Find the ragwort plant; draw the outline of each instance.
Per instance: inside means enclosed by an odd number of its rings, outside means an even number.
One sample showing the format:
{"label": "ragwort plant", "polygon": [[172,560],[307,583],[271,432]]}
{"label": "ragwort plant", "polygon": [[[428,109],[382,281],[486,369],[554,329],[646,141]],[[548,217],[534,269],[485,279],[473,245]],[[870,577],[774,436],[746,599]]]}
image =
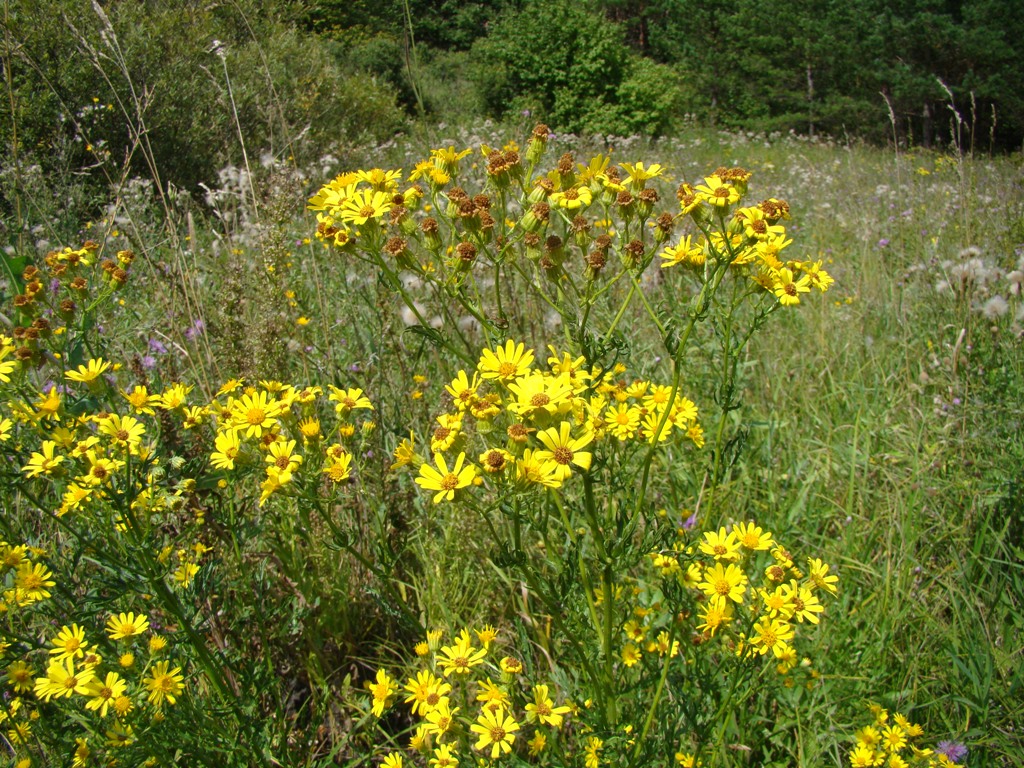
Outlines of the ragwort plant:
{"label": "ragwort plant", "polygon": [[[5,445],[0,477],[6,497],[0,532],[0,576],[3,580],[0,641],[5,697],[0,719],[7,724],[11,756],[17,765],[56,763],[73,747],[75,766],[114,761],[153,765],[217,756],[225,763],[258,764],[267,755],[318,749],[288,736],[298,712],[288,709],[268,659],[248,657],[231,647],[242,642],[219,619],[215,562],[243,565],[253,537],[269,548],[283,571],[294,573],[291,540],[304,521],[289,515],[264,521],[253,517],[271,497],[304,497],[300,510],[319,509],[330,524],[353,468],[352,457],[375,424],[357,417],[374,409],[358,388],[298,386],[267,380],[248,387],[238,379],[227,381],[212,399],[198,397],[186,382],[152,383],[142,365],[121,366],[106,359],[105,339],[94,331],[100,312],[130,280],[133,254],[127,250],[105,260],[97,243],[47,253],[40,266],[4,260],[22,270],[7,277],[19,289],[13,300],[11,335],[0,334],[0,441]],[[339,528],[335,544],[375,569]]]}
{"label": "ragwort plant", "polygon": [[[494,565],[521,590],[522,631],[574,700],[572,721],[550,755],[523,734],[512,707],[447,710],[464,731],[488,730],[472,749],[556,764],[667,764],[672,753],[682,765],[724,765],[763,736],[773,708],[792,700],[775,694],[814,680],[813,664],[797,648],[824,609],[819,596],[835,594],[837,579],[819,558],[793,555],[769,532],[748,520],[734,520],[716,501],[716,489],[725,472],[727,413],[738,407],[737,363],[750,337],[779,309],[799,305],[802,297],[833,282],[820,263],[787,258],[789,205],[775,198],[748,205],[749,171],[719,168],[697,185],[679,184],[673,209],[657,213],[664,166],[612,162],[601,155],[579,165],[568,152],[547,172],[539,170],[550,132],[538,125],[522,155],[516,145],[482,149],[485,173],[481,182],[464,171],[471,150],[438,149],[413,169],[401,190],[402,171],[377,169],[341,174],[309,200],[318,217],[317,237],[343,257],[366,261],[395,292],[418,333],[459,361],[432,430],[403,439],[395,451],[395,468],[409,467],[433,502],[473,515],[491,536]],[[710,328],[701,345],[713,351],[718,417],[711,430],[711,457],[700,483],[682,481],[706,440],[697,405],[683,389],[700,323]],[[626,378],[622,325],[651,324],[672,364],[666,380]],[[565,335],[542,366],[525,342],[510,338],[510,328],[525,329],[513,310],[535,300],[557,318]],[[445,730],[418,740],[413,749],[433,749],[432,766],[471,757]],[[653,500],[694,504],[684,523]],[[661,301],[645,273],[657,257],[663,281]],[[378,678],[373,701],[387,703],[391,684]],[[477,658],[466,633],[458,659]],[[500,695],[513,700],[518,688],[506,681]],[[691,530],[701,520],[712,526],[702,537]]]}

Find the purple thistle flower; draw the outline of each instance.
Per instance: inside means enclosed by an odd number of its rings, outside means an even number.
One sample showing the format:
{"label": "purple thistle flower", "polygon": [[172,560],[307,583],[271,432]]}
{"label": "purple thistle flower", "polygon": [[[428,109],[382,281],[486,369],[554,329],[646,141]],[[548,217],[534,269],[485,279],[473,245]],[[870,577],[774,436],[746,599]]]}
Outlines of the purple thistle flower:
{"label": "purple thistle flower", "polygon": [[967,756],[968,750],[964,744],[947,740],[939,742],[936,747],[936,752],[944,755],[950,760],[955,763],[959,763]]}
{"label": "purple thistle flower", "polygon": [[881,238],[878,242],[878,247],[883,248],[888,247],[889,243],[890,245],[890,240],[887,238]]}
{"label": "purple thistle flower", "polygon": [[697,524],[697,515],[695,511],[688,518],[683,521],[683,529],[688,531],[693,529]]}
{"label": "purple thistle flower", "polygon": [[157,339],[149,339],[148,346],[150,350],[159,354],[166,354],[168,351],[167,347],[160,341]]}
{"label": "purple thistle flower", "polygon": [[155,368],[157,364],[157,360],[152,356],[148,355],[143,357],[141,362],[144,369],[149,370]]}

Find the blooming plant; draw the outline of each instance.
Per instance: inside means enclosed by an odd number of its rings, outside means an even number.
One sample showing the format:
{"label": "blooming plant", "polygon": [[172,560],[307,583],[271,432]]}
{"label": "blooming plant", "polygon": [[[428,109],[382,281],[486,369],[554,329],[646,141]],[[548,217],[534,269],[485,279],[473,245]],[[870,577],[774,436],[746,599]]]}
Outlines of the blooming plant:
{"label": "blooming plant", "polygon": [[[321,383],[231,379],[220,386],[151,373],[136,360],[125,365],[96,327],[99,313],[131,284],[134,255],[125,249],[109,260],[96,242],[57,251],[8,275],[17,287],[10,334],[0,335],[0,438],[6,450],[0,479],[25,514],[3,521],[5,719],[16,759],[54,759],[66,733],[74,733],[76,766],[98,760],[159,763],[200,752],[212,724],[229,731],[221,750],[245,752],[251,761],[301,748],[289,728],[310,709],[335,715],[314,681],[323,674],[324,636],[309,637],[309,691],[298,709],[281,692],[266,694],[281,678],[270,657],[246,657],[245,642],[220,620],[238,591],[217,572],[277,569],[276,591],[291,591],[310,622],[327,594],[315,573],[336,572],[343,556],[358,567],[359,587],[405,628],[437,624],[417,608],[416,567],[399,579],[402,556],[385,510],[402,491],[426,521],[464,519],[487,537],[490,564],[517,599],[505,636],[515,631],[517,652],[498,657],[498,630],[461,631],[447,643],[434,631],[398,675],[375,663],[362,721],[385,739],[384,765],[519,760],[557,765],[660,764],[677,751],[679,764],[728,765],[731,746],[757,736],[753,716],[785,705],[785,690],[814,683],[817,672],[802,648],[838,587],[828,564],[788,549],[775,535],[731,509],[721,487],[729,472],[729,413],[739,407],[741,358],[749,340],[777,311],[792,309],[833,282],[820,262],[790,258],[789,204],[776,198],[748,201],[749,171],[725,167],[664,193],[670,169],[598,156],[579,164],[569,153],[541,169],[550,131],[538,125],[525,147],[480,148],[483,173],[474,181],[470,150],[438,149],[408,172],[378,169],[341,174],[311,197],[319,238],[334,255],[371,264],[411,321],[409,333],[434,349],[446,383],[434,402],[424,381],[415,382],[431,424],[403,424],[390,471],[373,465],[384,404],[370,400],[369,385],[325,376]],[[633,356],[631,337],[649,326],[662,364]],[[529,314],[537,307],[548,316],[543,333],[562,336],[544,347]],[[375,471],[383,478],[376,508],[360,498]],[[716,374],[713,396],[697,390],[697,364]],[[308,751],[330,761],[340,748],[310,744]]]}
{"label": "blooming plant", "polygon": [[[818,625],[822,594],[835,593],[836,576],[817,558],[798,563],[769,533],[742,519],[710,531],[702,541],[688,540],[668,514],[660,516],[650,498],[699,501],[702,520],[729,520],[715,493],[725,469],[726,414],[737,407],[737,362],[750,337],[779,309],[796,306],[813,290],[826,291],[832,282],[820,263],[789,258],[788,203],[772,198],[746,203],[750,173],[738,168],[716,170],[697,185],[678,184],[672,211],[657,212],[664,166],[612,162],[602,155],[580,164],[568,153],[548,172],[538,170],[550,134],[538,125],[527,147],[481,148],[487,178],[477,187],[464,171],[470,151],[436,150],[409,173],[380,169],[341,174],[309,200],[318,217],[317,237],[343,257],[365,260],[392,286],[415,323],[411,329],[470,365],[454,372],[432,429],[402,441],[395,452],[395,468],[409,466],[433,505],[450,505],[475,515],[492,539],[494,563],[523,585],[523,607],[536,644],[576,675],[584,724],[569,752],[588,767],[609,760],[635,766],[663,754],[667,742],[719,765],[728,762],[729,710],[774,687],[764,683],[768,669],[792,684],[794,669],[814,678],[794,647],[797,624]],[[707,440],[696,403],[683,385],[699,325],[706,320],[719,378],[711,462],[700,484],[679,483]],[[620,327],[646,319],[673,365],[666,381],[626,376]],[[554,314],[565,333],[564,345],[549,345],[545,364],[525,341],[507,332],[518,322],[509,312],[529,295]],[[682,688],[716,703],[711,708],[682,706],[665,692]],[[646,281],[655,260],[664,285],[661,302]],[[639,575],[652,549],[659,577]],[[481,351],[471,340],[474,325],[485,340]],[[436,329],[428,319],[436,311],[443,320]]]}

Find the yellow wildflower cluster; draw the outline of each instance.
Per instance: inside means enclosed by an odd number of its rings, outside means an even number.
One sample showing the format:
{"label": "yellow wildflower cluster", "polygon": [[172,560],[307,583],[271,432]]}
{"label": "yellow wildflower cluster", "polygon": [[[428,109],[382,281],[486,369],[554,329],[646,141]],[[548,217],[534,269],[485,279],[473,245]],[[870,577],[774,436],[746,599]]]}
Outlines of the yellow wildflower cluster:
{"label": "yellow wildflower cluster", "polygon": [[822,262],[784,260],[781,254],[791,243],[781,222],[790,218],[790,208],[786,201],[770,198],[753,205],[742,205],[752,173],[741,168],[719,168],[699,185],[681,184],[676,192],[681,212],[691,217],[701,233],[696,239],[687,234],[675,245],[666,247],[660,254],[662,268],[686,265],[702,270],[708,262],[724,261],[737,269],[744,269],[753,282],[772,293],[782,306],[800,304],[800,294],[816,289],[825,292],[835,280],[822,268]]}
{"label": "yellow wildflower cluster", "polygon": [[16,545],[0,540],[0,581],[3,587],[3,598],[0,602],[0,615],[16,608],[25,607],[51,597],[50,588],[56,585],[53,575],[45,565],[31,558],[41,556],[41,551],[23,544]]}
{"label": "yellow wildflower cluster", "polygon": [[[604,443],[661,442],[678,432],[699,446],[704,442],[694,403],[666,386],[639,380],[627,383],[614,377],[625,370],[604,371],[586,367],[584,359],[550,349],[547,369],[534,369],[534,351],[510,339],[502,346],[483,350],[476,369],[471,375],[462,369],[446,388],[453,407],[436,418],[437,425],[428,441],[434,464],[429,464],[415,452],[415,436],[397,446],[394,466],[418,464],[417,484],[434,493],[433,502],[451,501],[459,489],[484,482],[521,489],[559,487],[576,473],[590,470],[594,449]],[[465,458],[474,440],[479,441],[478,466]],[[451,467],[445,456],[458,453]]]}
{"label": "yellow wildflower cluster", "polygon": [[[410,751],[429,756],[429,765],[435,768],[455,768],[462,761],[470,765],[477,763],[473,750],[492,760],[512,752],[536,756],[545,750],[574,710],[570,704],[556,704],[551,684],[526,681],[522,662],[514,656],[500,654],[497,648],[498,632],[487,625],[472,633],[467,629],[462,629],[449,645],[443,645],[441,631],[432,631],[417,650],[422,667],[411,674],[402,685],[384,669],[378,670],[374,681],[368,683],[373,714],[379,717],[400,698],[418,720],[409,743]],[[396,752],[386,756],[385,765],[403,766],[403,755]]]}
{"label": "yellow wildflower cluster", "polygon": [[[414,167],[402,189],[402,169],[345,172],[326,184],[309,200],[308,207],[318,213],[317,238],[334,247],[366,256],[388,270],[405,269],[434,284],[459,285],[477,262],[499,267],[523,256],[540,267],[544,277],[572,285],[572,294],[592,302],[594,293],[578,289],[573,275],[581,273],[589,283],[612,269],[636,274],[645,270],[661,247],[662,268],[688,264],[710,280],[710,267],[727,263],[765,289],[778,305],[794,305],[814,287],[824,292],[834,281],[818,261],[786,260],[782,253],[791,243],[781,222],[790,218],[789,204],[773,197],[751,205],[744,202],[752,173],[741,168],[719,168],[697,185],[682,183],[676,191],[677,209],[655,212],[663,198],[651,181],[662,181],[668,170],[660,164],[622,163],[615,165],[602,154],[578,164],[571,153],[564,153],[548,173],[534,171],[547,146],[549,130],[541,124],[534,131],[524,160],[514,142],[499,150],[482,145],[486,174],[479,190],[471,190],[472,180],[460,178],[460,163],[472,150],[437,149]],[[687,217],[698,230],[669,244],[673,233]]]}
{"label": "yellow wildflower cluster", "polygon": [[[327,397],[320,386],[297,387],[274,381],[259,381],[259,387],[242,387],[243,382],[233,380],[221,388],[213,403],[207,407],[206,413],[216,424],[215,448],[210,457],[212,467],[229,472],[244,464],[264,466],[260,505],[274,493],[288,489],[303,469],[327,480],[333,488],[350,479],[352,468],[350,441],[357,432],[356,411],[373,411],[373,406],[361,389],[329,386]],[[318,404],[333,405],[337,423],[331,430],[323,429]],[[372,427],[372,422],[363,422],[358,432],[361,436]],[[307,461],[315,454],[315,462]]]}
{"label": "yellow wildflower cluster", "polygon": [[[43,716],[29,696],[45,703],[75,710],[74,719],[87,727],[85,734],[75,742],[74,765],[86,765],[103,747],[122,748],[137,741],[136,730],[160,719],[164,705],[174,705],[185,690],[183,670],[170,659],[167,638],[153,631],[145,614],[123,613],[110,615],[105,628],[106,637],[98,643],[87,637],[85,629],[76,623],[65,625],[47,641],[47,659],[43,676],[24,658],[5,660],[3,682],[7,691],[0,712],[0,724],[6,725],[8,738],[19,757],[30,760],[34,740],[32,733],[33,723]],[[12,644],[0,641],[0,658],[5,657]],[[90,739],[97,733],[106,736],[101,743],[90,745]],[[109,650],[117,654],[110,662],[104,656]]]}
{"label": "yellow wildflower cluster", "polygon": [[920,725],[911,722],[905,715],[898,713],[892,715],[883,707],[873,704],[869,706],[873,716],[873,722],[857,731],[854,737],[855,745],[848,755],[850,768],[907,768],[914,766],[933,768],[950,768],[959,764],[959,760],[968,752],[963,745],[952,742],[941,742],[935,750],[919,744],[925,732]]}
{"label": "yellow wildflower cluster", "polygon": [[707,642],[720,633],[735,643],[737,653],[746,657],[765,656],[775,660],[779,674],[789,673],[799,662],[794,642],[796,624],[818,624],[825,609],[818,598],[821,593],[836,595],[838,579],[820,559],[808,558],[806,571],[796,565],[791,554],[775,540],[773,535],[751,521],[704,532],[696,545],[680,542],[674,551],[651,553],[651,562],[663,578],[674,579],[692,591],[699,601],[696,643]]}

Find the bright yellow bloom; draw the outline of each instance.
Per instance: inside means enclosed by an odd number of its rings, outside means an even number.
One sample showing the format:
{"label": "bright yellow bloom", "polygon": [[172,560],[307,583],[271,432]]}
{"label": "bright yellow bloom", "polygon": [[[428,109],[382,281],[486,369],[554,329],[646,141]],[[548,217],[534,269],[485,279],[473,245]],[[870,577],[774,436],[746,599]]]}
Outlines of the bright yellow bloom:
{"label": "bright yellow bloom", "polygon": [[584,186],[580,187],[573,187],[566,190],[553,193],[549,198],[550,205],[569,210],[576,210],[588,207],[592,202],[592,193],[589,187]]}
{"label": "bright yellow bloom", "polygon": [[630,184],[636,190],[643,189],[647,180],[661,176],[665,169],[662,165],[655,163],[645,168],[643,162],[637,162],[636,164],[622,163],[620,164],[627,174],[626,183]]}
{"label": "bright yellow bloom", "polygon": [[336,457],[330,453],[322,471],[333,483],[338,484],[349,479],[351,475],[351,470],[352,454],[345,452]]}
{"label": "bright yellow bloom", "polygon": [[17,568],[15,578],[15,596],[18,603],[24,605],[50,597],[49,587],[55,586],[52,574],[42,563],[31,563],[26,561]]}
{"label": "bright yellow bloom", "polygon": [[550,460],[544,461],[538,458],[538,453],[530,449],[526,449],[521,459],[517,459],[516,466],[517,481],[527,485],[540,485],[545,487],[554,488],[560,487],[563,483],[558,478],[558,471],[559,465]]}
{"label": "bright yellow bloom", "polygon": [[56,657],[52,661],[61,662],[83,657],[85,649],[90,644],[85,641],[84,629],[75,623],[71,627],[63,626],[59,633],[51,642],[54,647],[48,652]]}
{"label": "bright yellow bloom", "polygon": [[65,376],[68,380],[75,381],[91,385],[98,380],[101,375],[110,367],[111,363],[100,358],[95,359],[90,359],[87,364],[78,366],[77,370],[65,372]]}
{"label": "bright yellow bloom", "polygon": [[99,421],[99,433],[110,436],[117,445],[131,450],[138,446],[145,431],[144,425],[136,419],[130,416],[121,416],[117,414],[113,414],[108,417]]}
{"label": "bright yellow bloom", "polygon": [[29,478],[44,475],[54,474],[65,459],[63,455],[55,454],[56,445],[54,441],[47,440],[42,442],[41,452],[33,452],[28,463],[22,469]]}
{"label": "bright yellow bloom", "polygon": [[160,395],[150,395],[145,386],[137,385],[130,393],[123,391],[121,393],[131,406],[135,413],[153,415],[155,412],[153,406],[157,405],[160,399]]}
{"label": "bright yellow bloom", "polygon": [[473,748],[484,751],[487,747],[491,747],[490,755],[493,760],[503,753],[509,753],[515,738],[515,732],[520,729],[520,725],[508,714],[501,709],[493,710],[485,708],[481,713],[477,721],[469,727],[472,732],[479,734],[479,738]]}
{"label": "bright yellow bloom", "polygon": [[448,699],[441,700],[438,705],[426,713],[425,718],[428,724],[428,732],[438,737],[438,741],[450,730],[454,723],[454,717],[460,711],[460,707],[451,708]]}
{"label": "bright yellow bloom", "polygon": [[455,405],[459,411],[463,411],[470,407],[473,401],[476,397],[480,382],[478,373],[474,373],[471,381],[464,370],[460,370],[455,378],[450,384],[445,386],[446,391],[452,396]]}
{"label": "bright yellow bloom", "polygon": [[793,638],[794,632],[792,625],[780,619],[767,617],[763,617],[754,625],[753,635],[749,641],[752,648],[758,653],[763,655],[770,651],[778,658],[782,657],[790,648],[787,642]]}
{"label": "bright yellow bloom", "polygon": [[392,698],[398,689],[394,679],[390,677],[384,669],[379,669],[376,674],[375,682],[367,682],[367,687],[372,695],[373,701],[371,712],[379,718],[389,705]]}
{"label": "bright yellow bloom", "polygon": [[507,382],[527,373],[534,360],[533,350],[526,350],[523,342],[518,344],[509,339],[503,347],[497,347],[496,350],[484,349],[478,364],[478,369],[484,379],[497,379],[503,382]]}
{"label": "bright yellow bloom", "polygon": [[476,649],[472,647],[468,633],[462,633],[452,646],[445,646],[440,649],[437,661],[442,668],[445,678],[453,674],[469,674],[471,667],[481,664],[487,653],[486,649]]}
{"label": "bright yellow bloom", "polygon": [[210,457],[212,466],[217,469],[234,470],[236,461],[241,448],[238,433],[232,429],[217,433],[215,440],[215,450]]}
{"label": "bright yellow bloom", "polygon": [[709,597],[720,596],[741,604],[746,591],[747,577],[735,564],[729,564],[723,568],[722,562],[716,562],[714,566],[705,570],[704,579],[698,587]]}
{"label": "bright yellow bloom", "polygon": [[281,412],[281,408],[277,401],[269,399],[268,393],[264,392],[243,395],[239,400],[234,402],[231,411],[231,427],[239,432],[244,432],[244,436],[260,438],[265,431],[271,430],[276,423],[276,418]]}
{"label": "bright yellow bloom", "polygon": [[703,621],[697,628],[713,636],[719,628],[730,621],[732,617],[732,604],[723,596],[715,594],[705,604],[702,608],[702,613],[700,617]]}
{"label": "bright yellow bloom", "polygon": [[792,306],[800,303],[799,294],[811,292],[810,279],[807,274],[795,280],[792,271],[785,267],[774,272],[774,284],[772,290],[783,306]]}
{"label": "bright yellow bloom", "polygon": [[149,693],[147,700],[159,708],[165,700],[172,705],[176,703],[176,698],[183,690],[183,677],[179,666],[169,670],[170,661],[160,661],[153,666],[148,677],[142,681]]}
{"label": "bright yellow bloom", "polygon": [[747,549],[754,550],[769,550],[774,544],[772,534],[764,532],[760,527],[751,522],[744,522],[737,525],[735,531],[739,544]]}
{"label": "bright yellow bloom", "polygon": [[95,677],[94,671],[87,669],[80,670],[76,673],[73,660],[69,658],[64,662],[51,662],[47,670],[47,677],[36,679],[34,692],[37,697],[47,702],[54,698],[69,698],[74,693],[81,695],[88,695],[88,685]]}
{"label": "bright yellow bloom", "polygon": [[343,390],[333,386],[329,386],[330,391],[329,400],[336,402],[335,411],[342,416],[346,416],[354,410],[361,409],[374,410],[373,406],[369,398],[365,396],[362,389],[356,388],[351,388]]}
{"label": "bright yellow bloom", "polygon": [[359,226],[365,225],[367,221],[380,219],[392,209],[391,195],[382,191],[358,190],[342,202],[338,214],[341,220]]}
{"label": "bright yellow bloom", "polygon": [[586,471],[591,467],[592,453],[580,451],[592,442],[594,436],[589,432],[577,438],[572,438],[570,433],[571,429],[569,422],[563,420],[557,428],[553,427],[537,433],[537,437],[547,450],[537,450],[534,455],[537,461],[543,462],[552,461],[556,466],[553,475],[560,483],[571,475],[570,465],[575,465]]}
{"label": "bright yellow bloom", "polygon": [[114,640],[126,639],[145,632],[150,626],[146,615],[129,612],[111,616],[105,626],[109,637]]}
{"label": "bright yellow bloom", "polygon": [[603,740],[595,736],[589,736],[585,746],[585,758],[584,762],[585,768],[597,768],[600,764],[600,752],[603,747]]}
{"label": "bright yellow bloom", "polygon": [[459,454],[450,472],[443,456],[439,453],[434,453],[434,461],[437,469],[425,463],[420,466],[419,475],[414,481],[426,490],[438,491],[433,498],[435,505],[443,500],[450,501],[454,499],[455,491],[471,485],[477,474],[476,466],[468,463],[464,468],[465,452]]}
{"label": "bright yellow bloom", "polygon": [[127,689],[127,683],[115,672],[108,672],[103,682],[97,678],[89,682],[87,695],[90,699],[86,704],[87,709],[98,711],[101,718],[105,717],[109,708],[120,696],[124,695]]}
{"label": "bright yellow bloom", "polygon": [[792,579],[788,587],[781,587],[787,593],[787,600],[792,607],[792,615],[801,623],[805,621],[815,624],[819,623],[818,615],[825,610],[818,600],[817,596],[808,588]]}
{"label": "bright yellow bloom", "polygon": [[435,749],[434,753],[429,762],[430,768],[459,768],[458,756],[453,747],[447,744],[442,744]]}
{"label": "bright yellow bloom", "polygon": [[730,184],[724,182],[717,176],[713,175],[705,178],[705,184],[697,186],[695,191],[700,199],[716,207],[724,207],[737,202],[740,197],[739,191]]}
{"label": "bright yellow bloom", "polygon": [[551,376],[539,371],[531,371],[508,383],[509,391],[515,395],[515,400],[507,405],[509,411],[527,417],[534,417],[544,414],[555,415],[569,410],[569,400],[572,396],[573,388],[571,380],[566,376]]}
{"label": "bright yellow bloom", "polygon": [[421,670],[414,679],[410,679],[403,688],[409,694],[404,701],[411,706],[412,714],[424,715],[438,704],[442,698],[452,690],[450,685],[434,675],[428,670]]}
{"label": "bright yellow bloom", "polygon": [[528,722],[537,722],[557,728],[561,727],[564,716],[570,712],[571,708],[567,706],[554,706],[554,701],[548,697],[548,685],[537,684],[533,689],[534,701],[526,704],[525,708]]}
{"label": "bright yellow bloom", "polygon": [[838,577],[834,575],[829,575],[829,565],[823,563],[820,559],[814,558],[809,558],[808,561],[810,570],[809,577],[810,583],[816,588],[823,589],[834,595],[837,594],[837,589]]}
{"label": "bright yellow bloom", "polygon": [[714,557],[716,561],[734,561],[740,558],[740,543],[734,530],[727,533],[723,526],[718,532],[710,531],[704,533],[703,540],[700,545],[700,551]]}

